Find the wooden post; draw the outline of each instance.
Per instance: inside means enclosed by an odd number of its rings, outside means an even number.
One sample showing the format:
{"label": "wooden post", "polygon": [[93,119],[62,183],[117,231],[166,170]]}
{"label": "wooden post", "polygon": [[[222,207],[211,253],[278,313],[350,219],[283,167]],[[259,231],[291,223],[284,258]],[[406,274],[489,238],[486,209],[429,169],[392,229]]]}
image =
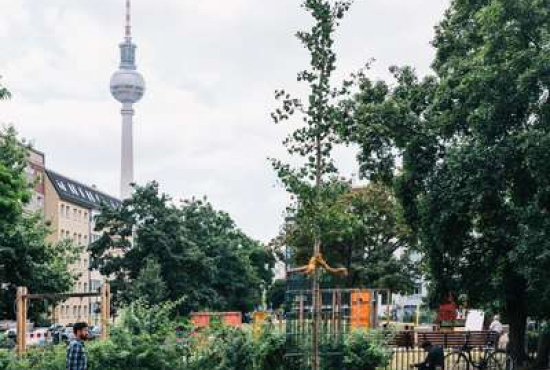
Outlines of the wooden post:
{"label": "wooden post", "polygon": [[105,340],[109,338],[110,314],[110,288],[109,283],[104,283],[101,289],[101,311],[100,315],[101,325],[101,340]]}
{"label": "wooden post", "polygon": [[19,287],[17,290],[17,296],[16,300],[17,304],[17,351],[20,357],[26,352],[26,341],[27,319],[27,298],[25,297],[27,293],[27,288],[23,287]]}

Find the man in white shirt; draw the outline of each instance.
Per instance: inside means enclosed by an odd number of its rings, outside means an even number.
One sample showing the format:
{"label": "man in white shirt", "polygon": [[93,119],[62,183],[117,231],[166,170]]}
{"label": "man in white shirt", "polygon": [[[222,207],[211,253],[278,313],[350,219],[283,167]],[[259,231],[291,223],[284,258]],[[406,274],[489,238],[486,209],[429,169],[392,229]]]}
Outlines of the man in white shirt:
{"label": "man in white shirt", "polygon": [[495,315],[491,324],[490,325],[489,330],[498,333],[500,336],[503,332],[503,328],[504,329],[502,324],[500,321],[500,317],[499,315]]}
{"label": "man in white shirt", "polygon": [[499,348],[498,347],[499,341],[502,334],[503,334],[504,328],[501,322],[500,321],[500,317],[499,315],[495,315],[491,324],[490,323],[489,331],[496,333],[495,338],[495,347]]}

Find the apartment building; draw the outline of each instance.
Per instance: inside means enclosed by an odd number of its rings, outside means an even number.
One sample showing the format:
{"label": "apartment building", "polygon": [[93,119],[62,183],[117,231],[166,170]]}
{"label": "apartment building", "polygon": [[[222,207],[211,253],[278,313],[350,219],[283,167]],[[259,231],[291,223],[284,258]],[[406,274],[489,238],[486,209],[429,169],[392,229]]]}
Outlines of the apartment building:
{"label": "apartment building", "polygon": [[[49,241],[54,242],[69,240],[82,247],[83,251],[77,261],[70,267],[72,272],[78,277],[74,288],[74,292],[95,292],[102,284],[104,279],[99,272],[90,269],[90,256],[86,249],[89,244],[97,239],[101,234],[94,232],[94,218],[103,203],[116,207],[120,205],[119,200],[104,193],[93,187],[88,186],[53,171],[45,169],[45,217],[51,223],[52,233]],[[94,310],[99,301],[94,298],[72,298],[58,305],[54,314],[56,321],[65,325],[83,321],[93,324],[97,324],[98,317]]]}
{"label": "apartment building", "polygon": [[25,205],[25,211],[30,212],[44,212],[45,198],[45,154],[32,148],[28,148],[28,153],[27,166],[25,169],[26,176],[29,183],[33,185],[33,189],[31,201]]}

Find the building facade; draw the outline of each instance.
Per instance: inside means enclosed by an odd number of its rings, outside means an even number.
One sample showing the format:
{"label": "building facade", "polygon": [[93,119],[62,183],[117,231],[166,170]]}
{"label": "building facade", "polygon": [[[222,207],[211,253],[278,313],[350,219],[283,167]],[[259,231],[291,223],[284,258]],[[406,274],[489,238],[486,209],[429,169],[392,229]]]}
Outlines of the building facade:
{"label": "building facade", "polygon": [[45,200],[45,154],[32,148],[28,148],[27,168],[26,166],[25,171],[28,183],[33,185],[32,199],[29,203],[25,205],[25,211],[30,212],[44,212]]}
{"label": "building facade", "polygon": [[[94,188],[68,178],[53,171],[45,170],[46,175],[44,183],[45,195],[45,204],[44,209],[46,218],[51,224],[52,231],[49,242],[69,241],[81,247],[82,251],[78,259],[70,268],[77,278],[73,292],[96,292],[102,284],[104,279],[99,272],[90,269],[90,256],[87,250],[88,245],[97,239],[100,235],[94,231],[94,218],[103,203],[116,207],[120,206],[120,201]],[[54,321],[65,325],[83,321],[93,324],[97,324],[98,316],[94,311],[99,301],[95,298],[71,298],[59,304],[54,313]]]}

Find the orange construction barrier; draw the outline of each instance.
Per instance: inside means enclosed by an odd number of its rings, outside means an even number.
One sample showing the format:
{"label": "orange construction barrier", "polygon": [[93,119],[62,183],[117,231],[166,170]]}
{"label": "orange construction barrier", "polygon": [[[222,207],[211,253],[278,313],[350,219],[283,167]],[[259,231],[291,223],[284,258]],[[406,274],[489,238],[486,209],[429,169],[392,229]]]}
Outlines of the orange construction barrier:
{"label": "orange construction barrier", "polygon": [[238,327],[242,326],[242,312],[198,312],[191,314],[191,322],[198,328],[208,327],[210,324],[212,319],[214,318],[218,319],[228,326]]}
{"label": "orange construction barrier", "polygon": [[351,292],[351,328],[371,328],[372,319],[372,302],[371,304],[372,295],[370,290],[360,290],[362,291]]}

